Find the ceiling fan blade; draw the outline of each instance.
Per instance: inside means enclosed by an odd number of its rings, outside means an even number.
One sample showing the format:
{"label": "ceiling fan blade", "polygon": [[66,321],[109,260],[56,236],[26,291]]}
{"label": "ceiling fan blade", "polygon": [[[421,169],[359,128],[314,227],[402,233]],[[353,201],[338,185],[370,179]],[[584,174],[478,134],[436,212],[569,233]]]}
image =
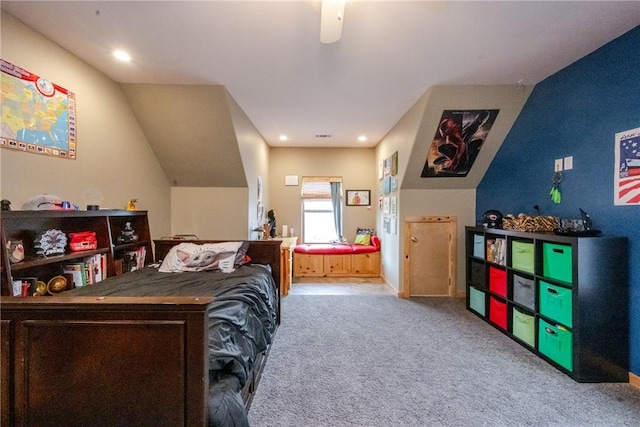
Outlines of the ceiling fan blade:
{"label": "ceiling fan blade", "polygon": [[321,15],[321,24],[320,41],[325,44],[337,42],[341,38],[344,15],[345,0],[322,0]]}

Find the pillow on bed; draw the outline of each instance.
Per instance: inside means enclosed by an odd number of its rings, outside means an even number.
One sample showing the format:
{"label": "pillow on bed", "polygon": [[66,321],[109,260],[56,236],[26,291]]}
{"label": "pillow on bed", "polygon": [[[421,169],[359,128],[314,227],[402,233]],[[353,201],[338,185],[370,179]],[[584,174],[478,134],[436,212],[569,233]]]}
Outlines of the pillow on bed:
{"label": "pillow on bed", "polygon": [[236,255],[243,242],[222,242],[220,243],[208,243],[204,244],[186,243],[182,243],[175,246],[168,252],[159,269],[160,272],[177,272],[194,271],[217,270],[227,273],[233,272],[235,268]]}

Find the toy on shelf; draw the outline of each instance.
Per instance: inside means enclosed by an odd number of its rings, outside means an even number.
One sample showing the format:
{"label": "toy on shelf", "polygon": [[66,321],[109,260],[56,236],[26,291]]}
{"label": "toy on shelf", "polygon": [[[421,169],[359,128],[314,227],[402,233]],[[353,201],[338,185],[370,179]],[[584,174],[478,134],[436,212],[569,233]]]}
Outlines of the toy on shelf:
{"label": "toy on shelf", "polygon": [[138,241],[138,236],[131,226],[131,222],[127,222],[125,223],[125,227],[121,232],[121,233],[117,238],[117,242],[121,244],[128,243],[130,243]]}

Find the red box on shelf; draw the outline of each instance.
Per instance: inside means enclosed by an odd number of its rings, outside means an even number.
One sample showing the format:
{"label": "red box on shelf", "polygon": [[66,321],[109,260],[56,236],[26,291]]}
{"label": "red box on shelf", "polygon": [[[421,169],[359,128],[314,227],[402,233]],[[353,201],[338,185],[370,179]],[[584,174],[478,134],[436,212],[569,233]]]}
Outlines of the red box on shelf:
{"label": "red box on shelf", "polygon": [[96,233],[92,231],[84,231],[86,232],[69,233],[70,239],[69,246],[71,251],[77,252],[75,251],[95,250],[97,247],[97,242]]}
{"label": "red box on shelf", "polygon": [[507,298],[507,276],[506,271],[493,267],[489,267],[489,289],[493,292]]}
{"label": "red box on shelf", "polygon": [[507,329],[507,309],[506,302],[499,301],[499,300],[493,297],[490,297],[489,316],[490,321],[501,328],[505,330]]}

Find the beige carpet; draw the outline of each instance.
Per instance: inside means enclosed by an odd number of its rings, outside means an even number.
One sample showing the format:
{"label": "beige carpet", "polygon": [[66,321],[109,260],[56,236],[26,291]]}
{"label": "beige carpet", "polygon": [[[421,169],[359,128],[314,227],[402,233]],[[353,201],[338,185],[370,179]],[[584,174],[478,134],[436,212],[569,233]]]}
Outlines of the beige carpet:
{"label": "beige carpet", "polygon": [[379,278],[296,278],[292,284],[289,294],[292,295],[396,295],[397,293],[394,289],[385,283],[383,279]]}

